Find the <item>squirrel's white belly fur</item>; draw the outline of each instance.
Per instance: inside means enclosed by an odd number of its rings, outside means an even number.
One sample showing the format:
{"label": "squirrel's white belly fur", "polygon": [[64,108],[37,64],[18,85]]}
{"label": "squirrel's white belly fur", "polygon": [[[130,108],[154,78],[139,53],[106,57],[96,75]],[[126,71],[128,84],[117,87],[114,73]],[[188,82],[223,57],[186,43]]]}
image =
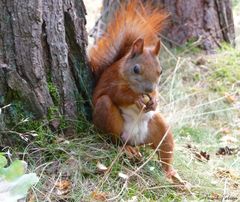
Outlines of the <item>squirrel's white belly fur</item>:
{"label": "squirrel's white belly fur", "polygon": [[122,139],[125,141],[127,141],[132,145],[136,145],[143,144],[148,135],[148,124],[156,112],[157,111],[150,111],[146,113],[142,112],[142,114],[136,106],[137,105],[132,105],[128,107],[121,107],[121,110],[124,121],[124,126]]}

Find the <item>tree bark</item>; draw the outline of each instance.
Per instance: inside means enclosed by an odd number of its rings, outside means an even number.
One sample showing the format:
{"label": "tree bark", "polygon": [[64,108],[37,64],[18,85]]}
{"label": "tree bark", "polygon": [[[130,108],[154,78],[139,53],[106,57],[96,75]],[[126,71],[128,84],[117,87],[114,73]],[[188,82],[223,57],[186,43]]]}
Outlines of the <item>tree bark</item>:
{"label": "tree bark", "polygon": [[164,7],[171,15],[171,20],[169,26],[163,36],[169,41],[171,45],[181,45],[185,43],[190,40],[198,41],[200,46],[208,52],[212,52],[216,47],[220,46],[220,43],[224,41],[232,45],[236,44],[234,43],[235,38],[233,18],[231,0],[191,0],[187,1],[181,0],[161,0],[157,3],[161,3]]}
{"label": "tree bark", "polygon": [[122,0],[103,0],[102,7],[101,15],[99,19],[96,21],[95,25],[92,29],[89,34],[89,36],[94,38],[95,41],[101,37],[105,31],[108,21],[112,18],[114,14],[116,9],[120,6],[122,2],[126,2]]}
{"label": "tree bark", "polygon": [[68,119],[76,119],[80,116],[90,116],[90,101],[92,85],[92,76],[88,67],[86,53],[87,39],[85,29],[85,16],[86,12],[82,0],[1,0],[0,3],[0,98],[0,107],[15,101],[13,99],[20,98],[27,110],[32,112],[35,118],[44,118],[52,107],[57,107],[60,113]]}
{"label": "tree bark", "polygon": [[[190,1],[182,0],[152,0],[156,6],[160,6],[169,12],[170,16],[168,25],[165,31],[162,35],[162,38],[169,43],[171,47],[181,46],[182,45],[189,41],[197,41],[199,46],[205,50],[209,53],[213,52],[218,46],[219,48],[221,42],[225,42],[229,43],[234,46],[235,44],[235,36],[233,18],[231,0],[188,0]],[[112,18],[114,11],[121,2],[126,2],[120,0],[116,1],[108,0],[104,0],[103,5],[102,16],[99,22],[102,25],[96,28],[94,37],[100,37],[102,32],[101,29],[104,29],[106,24],[108,20]],[[142,0],[144,2],[148,0]]]}

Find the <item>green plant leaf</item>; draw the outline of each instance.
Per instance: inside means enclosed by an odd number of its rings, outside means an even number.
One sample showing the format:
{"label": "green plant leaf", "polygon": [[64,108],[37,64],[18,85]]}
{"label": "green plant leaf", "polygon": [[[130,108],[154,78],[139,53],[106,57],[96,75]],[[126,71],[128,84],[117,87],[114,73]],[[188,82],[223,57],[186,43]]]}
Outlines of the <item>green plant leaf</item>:
{"label": "green plant leaf", "polygon": [[2,156],[4,155],[0,153],[0,169],[7,165],[7,160],[5,156]]}
{"label": "green plant leaf", "polygon": [[[5,168],[0,168],[0,201],[3,202],[15,202],[20,199],[25,198],[30,187],[37,183],[39,180],[35,173],[33,173],[25,174],[26,168],[27,168],[27,164],[25,161],[15,160],[9,167]],[[0,161],[3,162],[1,165],[4,165],[4,162],[3,158],[0,158]]]}
{"label": "green plant leaf", "polygon": [[1,168],[0,171],[0,177],[2,177],[8,181],[12,181],[24,174],[27,166],[26,162],[18,160],[15,160],[9,167],[5,168]]}

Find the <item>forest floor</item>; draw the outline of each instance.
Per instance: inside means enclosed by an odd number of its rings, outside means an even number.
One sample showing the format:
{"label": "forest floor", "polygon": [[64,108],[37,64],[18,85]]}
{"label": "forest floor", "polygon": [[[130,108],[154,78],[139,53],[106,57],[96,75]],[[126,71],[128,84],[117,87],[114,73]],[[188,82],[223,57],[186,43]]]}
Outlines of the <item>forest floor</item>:
{"label": "forest floor", "polygon": [[[103,135],[97,133],[92,125],[84,122],[77,123],[82,126],[81,133],[74,139],[69,140],[57,137],[52,138],[52,133],[47,134],[45,130],[38,129],[39,146],[29,145],[25,150],[27,159],[32,165],[31,170],[37,173],[40,177],[40,183],[32,191],[32,195],[40,201],[78,201],[93,201],[97,200],[124,201],[197,201],[223,200],[238,201],[240,197],[240,108],[240,52],[226,45],[222,44],[222,49],[213,55],[205,56],[193,43],[185,47],[177,50],[162,51],[162,64],[164,72],[160,86],[160,110],[165,116],[173,129],[176,143],[174,166],[182,177],[192,185],[191,191],[181,191],[167,182],[163,176],[157,157],[152,155],[152,150],[144,147],[140,148],[143,158],[138,161],[131,159],[117,146],[109,143]],[[46,134],[53,139],[53,143],[49,144],[46,140]],[[109,173],[106,169],[110,169]]]}
{"label": "forest floor", "polygon": [[[12,152],[26,160],[29,164],[29,171],[38,173],[40,180],[36,187],[32,188],[29,197],[29,201],[132,201],[219,201],[240,201],[240,77],[239,23],[237,29],[237,48],[235,49],[223,43],[222,48],[212,55],[206,55],[193,43],[174,50],[163,47],[160,60],[164,70],[160,85],[160,111],[167,119],[171,126],[174,133],[176,143],[174,165],[183,179],[191,183],[192,187],[191,191],[182,191],[165,180],[159,162],[151,149],[144,147],[139,148],[143,155],[142,159],[136,161],[129,158],[126,154],[121,152],[121,148],[108,142],[102,134],[97,133],[92,124],[85,121],[77,121],[79,128],[78,136],[73,139],[65,139],[59,134],[55,134],[46,128],[46,121],[36,128],[33,127],[37,136],[33,142],[24,148],[24,152],[19,152],[15,148]],[[27,127],[27,119],[14,129]]]}

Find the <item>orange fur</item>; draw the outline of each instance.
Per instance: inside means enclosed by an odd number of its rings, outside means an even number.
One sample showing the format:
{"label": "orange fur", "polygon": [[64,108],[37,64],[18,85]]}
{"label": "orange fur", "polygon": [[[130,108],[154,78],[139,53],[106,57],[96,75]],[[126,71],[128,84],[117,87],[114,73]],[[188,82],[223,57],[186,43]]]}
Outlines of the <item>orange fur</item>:
{"label": "orange fur", "polygon": [[150,1],[142,6],[141,0],[131,0],[130,3],[124,3],[120,7],[116,13],[114,17],[110,22],[102,38],[96,42],[96,43],[89,53],[89,56],[92,69],[97,79],[98,79],[104,70],[123,57],[129,50],[133,42],[138,38],[143,38],[146,46],[150,46],[155,44],[158,39],[157,35],[162,29],[166,21],[165,21],[168,16],[167,13],[160,9],[153,6]]}
{"label": "orange fur", "polygon": [[[158,156],[163,162],[163,168],[169,178],[174,173],[172,168],[173,152],[174,145],[173,140],[173,136],[162,116],[156,111],[157,103],[157,87],[162,70],[157,56],[160,49],[160,42],[158,38],[158,34],[163,27],[167,14],[161,10],[153,7],[149,2],[144,6],[137,0],[130,1],[130,3],[122,5],[108,26],[104,35],[89,52],[89,56],[92,69],[97,79],[97,84],[94,90],[93,97],[93,121],[96,126],[103,131],[110,134],[114,137],[120,138],[128,144],[135,145],[150,143],[155,150],[159,146]],[[146,104],[143,100],[143,95],[149,95],[149,100]]]}
{"label": "orange fur", "polygon": [[162,166],[164,170],[166,173],[171,172],[172,168],[173,154],[174,143],[173,139],[173,135],[168,125],[163,118],[158,112],[149,123],[148,128],[149,126],[150,134],[151,134],[146,141],[146,143],[153,144],[151,145],[154,149],[157,148],[159,143],[161,142],[161,145],[159,145],[159,150],[157,151],[158,155],[162,162]]}

